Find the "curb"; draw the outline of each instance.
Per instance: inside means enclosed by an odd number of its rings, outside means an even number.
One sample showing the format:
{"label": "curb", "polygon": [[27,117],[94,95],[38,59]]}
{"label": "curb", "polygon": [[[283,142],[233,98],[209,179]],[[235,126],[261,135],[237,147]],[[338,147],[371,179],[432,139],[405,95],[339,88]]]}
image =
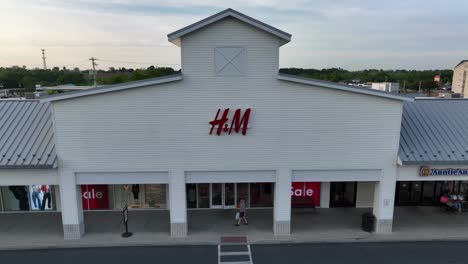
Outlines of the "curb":
{"label": "curb", "polygon": [[[158,246],[162,247],[185,246],[215,246],[220,243],[213,241],[175,241],[158,241],[113,243],[105,242],[90,242],[66,243],[49,243],[29,245],[0,245],[0,251],[38,250],[63,249],[74,249],[97,248],[128,247],[141,247]],[[393,238],[360,238],[338,239],[321,239],[317,240],[299,239],[268,239],[264,240],[262,239],[249,241],[249,244],[254,245],[274,245],[297,244],[322,244],[326,243],[330,244],[345,243],[399,243],[404,242],[408,243],[415,242],[453,242],[468,241],[468,237],[436,238],[407,238],[395,237]]]}

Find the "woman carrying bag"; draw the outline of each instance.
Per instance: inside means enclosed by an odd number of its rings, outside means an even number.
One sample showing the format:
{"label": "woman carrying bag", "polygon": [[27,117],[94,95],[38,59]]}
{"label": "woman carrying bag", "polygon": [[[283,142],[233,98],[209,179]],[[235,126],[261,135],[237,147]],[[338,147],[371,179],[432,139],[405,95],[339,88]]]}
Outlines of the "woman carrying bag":
{"label": "woman carrying bag", "polygon": [[246,213],[246,204],[244,199],[242,197],[237,205],[236,220],[236,226],[240,226],[241,220],[244,220],[244,224],[247,225],[248,225],[248,223]]}

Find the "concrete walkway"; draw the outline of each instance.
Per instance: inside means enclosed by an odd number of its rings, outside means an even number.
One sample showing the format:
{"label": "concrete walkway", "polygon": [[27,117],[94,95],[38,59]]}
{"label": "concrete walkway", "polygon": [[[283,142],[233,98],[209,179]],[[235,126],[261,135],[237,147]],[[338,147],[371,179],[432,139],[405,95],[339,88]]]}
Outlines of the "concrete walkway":
{"label": "concrete walkway", "polygon": [[86,234],[81,240],[64,241],[62,230],[60,213],[37,212],[33,213],[8,213],[0,215],[0,249],[42,248],[47,247],[78,247],[138,245],[207,244],[216,244],[221,236],[247,236],[250,243],[343,242],[368,241],[416,241],[439,240],[468,240],[468,213],[450,213],[434,207],[400,207],[395,209],[394,226],[394,233],[386,235],[377,235],[360,230],[361,214],[371,209],[342,208],[326,209],[300,209],[292,211],[292,235],[283,237],[275,237],[272,232],[273,220],[273,213],[271,209],[252,209],[248,211],[250,225],[234,226],[234,210],[188,210],[188,217],[189,235],[185,238],[171,238],[169,231],[169,211],[129,211],[129,230],[135,234],[128,239],[120,237],[123,230],[122,217],[121,212],[85,212]]}

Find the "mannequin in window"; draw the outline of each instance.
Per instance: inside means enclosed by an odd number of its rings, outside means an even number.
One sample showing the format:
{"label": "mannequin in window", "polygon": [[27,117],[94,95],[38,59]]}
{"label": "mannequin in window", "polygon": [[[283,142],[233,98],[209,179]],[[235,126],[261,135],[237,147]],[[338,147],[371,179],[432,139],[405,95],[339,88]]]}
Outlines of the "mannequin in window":
{"label": "mannequin in window", "polygon": [[46,201],[47,203],[47,207],[48,209],[52,209],[51,204],[51,196],[50,189],[49,185],[42,185],[41,187],[41,191],[42,191],[44,196],[43,197],[41,208],[41,210],[45,210],[46,208]]}
{"label": "mannequin in window", "polygon": [[19,210],[24,211],[28,211],[29,209],[29,203],[28,194],[25,186],[9,186],[9,189],[17,200],[19,201]]}

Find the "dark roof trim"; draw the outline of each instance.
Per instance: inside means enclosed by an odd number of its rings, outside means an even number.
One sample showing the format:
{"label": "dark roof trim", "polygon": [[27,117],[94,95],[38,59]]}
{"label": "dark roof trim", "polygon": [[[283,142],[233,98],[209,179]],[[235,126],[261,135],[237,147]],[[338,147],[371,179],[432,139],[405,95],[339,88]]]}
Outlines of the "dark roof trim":
{"label": "dark roof trim", "polygon": [[351,86],[325,81],[293,75],[279,73],[278,78],[280,80],[288,81],[298,83],[317,86],[327,88],[344,91],[375,96],[381,97],[389,99],[404,101],[414,101],[414,99],[412,98],[396,94],[381,91],[368,88],[359,88]]}
{"label": "dark roof trim", "polygon": [[35,169],[56,169],[57,167],[56,163],[52,164],[54,165],[31,165],[13,166],[0,166],[0,170],[7,169],[16,169],[14,170],[21,169],[28,169],[26,170]]}
{"label": "dark roof trim", "polygon": [[464,160],[457,161],[453,160],[449,160],[447,161],[403,161],[402,164],[403,166],[407,165],[408,166],[412,165],[417,166],[436,165],[453,166],[468,165],[468,161]]}
{"label": "dark roof trim", "polygon": [[463,60],[454,67],[456,68],[462,64],[466,62],[468,62],[468,60]]}
{"label": "dark roof trim", "polygon": [[93,95],[124,90],[142,87],[159,84],[167,83],[182,80],[183,78],[181,74],[170,75],[161,77],[148,79],[137,81],[105,86],[87,89],[88,90],[83,90],[55,95],[43,98],[41,101],[46,102],[50,102],[69,99],[80,97]]}
{"label": "dark roof trim", "polygon": [[183,36],[190,33],[207,26],[218,21],[227,17],[232,17],[237,19],[259,29],[276,36],[283,40],[282,45],[288,43],[291,39],[291,34],[290,34],[260,21],[248,16],[230,8],[225,10],[192,24],[185,27],[167,35],[169,41],[177,45],[178,45],[178,39]]}

